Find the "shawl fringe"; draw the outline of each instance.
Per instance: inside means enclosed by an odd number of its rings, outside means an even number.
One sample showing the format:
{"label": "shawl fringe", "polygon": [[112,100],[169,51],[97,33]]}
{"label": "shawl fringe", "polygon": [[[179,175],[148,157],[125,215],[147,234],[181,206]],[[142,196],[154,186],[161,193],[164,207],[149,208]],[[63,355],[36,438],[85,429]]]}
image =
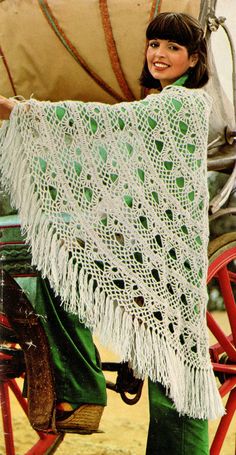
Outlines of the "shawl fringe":
{"label": "shawl fringe", "polygon": [[[186,414],[193,418],[212,419],[224,414],[224,409],[218,392],[214,375],[212,370],[193,369],[176,355],[174,349],[169,346],[161,336],[138,321],[125,311],[121,305],[112,304],[109,298],[102,289],[96,288],[96,284],[85,272],[83,268],[78,272],[79,265],[66,249],[40,207],[40,203],[34,192],[34,185],[28,172],[24,152],[20,146],[21,139],[17,129],[17,123],[14,117],[10,125],[6,123],[5,134],[3,129],[2,135],[7,134],[3,145],[4,151],[1,165],[3,170],[3,182],[6,187],[11,189],[12,204],[18,209],[24,233],[30,245],[32,256],[32,262],[41,272],[43,277],[47,277],[56,293],[59,294],[66,310],[76,313],[81,321],[98,334],[103,344],[114,348],[123,361],[128,361],[136,376],[143,379],[147,374],[152,381],[159,381],[166,387],[169,397],[174,401],[177,411],[182,415]],[[14,158],[10,155],[14,151]],[[78,288],[80,296],[78,300]]]}

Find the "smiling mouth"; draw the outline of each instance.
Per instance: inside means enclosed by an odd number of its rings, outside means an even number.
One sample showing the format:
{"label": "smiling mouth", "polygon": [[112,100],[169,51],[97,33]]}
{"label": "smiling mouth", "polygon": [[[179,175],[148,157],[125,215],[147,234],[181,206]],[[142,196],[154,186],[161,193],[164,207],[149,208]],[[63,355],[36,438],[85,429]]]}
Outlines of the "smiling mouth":
{"label": "smiling mouth", "polygon": [[154,67],[158,69],[164,69],[169,68],[169,65],[168,65],[164,63],[154,63]]}

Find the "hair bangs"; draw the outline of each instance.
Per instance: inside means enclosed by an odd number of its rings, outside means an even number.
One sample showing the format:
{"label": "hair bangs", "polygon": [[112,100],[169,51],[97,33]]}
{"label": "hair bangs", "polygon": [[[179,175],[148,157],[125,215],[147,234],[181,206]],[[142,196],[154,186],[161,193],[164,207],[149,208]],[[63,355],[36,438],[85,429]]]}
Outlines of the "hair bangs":
{"label": "hair bangs", "polygon": [[155,21],[151,22],[146,31],[146,36],[148,40],[155,39],[162,39],[172,41],[185,46],[191,41],[192,37],[191,29],[188,26],[182,19],[179,14],[171,13],[168,14],[164,13],[156,16]]}

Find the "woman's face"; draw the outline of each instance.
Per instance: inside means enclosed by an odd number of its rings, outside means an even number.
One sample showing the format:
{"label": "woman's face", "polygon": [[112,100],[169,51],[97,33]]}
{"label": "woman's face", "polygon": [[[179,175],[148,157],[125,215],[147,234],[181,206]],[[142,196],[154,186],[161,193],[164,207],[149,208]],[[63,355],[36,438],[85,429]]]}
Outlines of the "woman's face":
{"label": "woman's face", "polygon": [[153,39],[149,41],[148,46],[146,57],[147,57],[147,63],[149,71],[154,79],[158,79],[160,81],[162,88],[173,83],[191,67],[193,67],[196,65],[198,58],[197,53],[190,56],[188,55],[188,51],[186,47],[174,42],[168,40],[158,39]]}

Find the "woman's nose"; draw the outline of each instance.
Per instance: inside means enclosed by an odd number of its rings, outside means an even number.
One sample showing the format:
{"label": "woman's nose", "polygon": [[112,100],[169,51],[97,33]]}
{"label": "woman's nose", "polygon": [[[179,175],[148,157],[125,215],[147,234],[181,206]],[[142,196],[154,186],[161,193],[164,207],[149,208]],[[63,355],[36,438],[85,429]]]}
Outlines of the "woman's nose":
{"label": "woman's nose", "polygon": [[159,57],[165,57],[165,50],[164,46],[160,45],[155,49],[155,54]]}

